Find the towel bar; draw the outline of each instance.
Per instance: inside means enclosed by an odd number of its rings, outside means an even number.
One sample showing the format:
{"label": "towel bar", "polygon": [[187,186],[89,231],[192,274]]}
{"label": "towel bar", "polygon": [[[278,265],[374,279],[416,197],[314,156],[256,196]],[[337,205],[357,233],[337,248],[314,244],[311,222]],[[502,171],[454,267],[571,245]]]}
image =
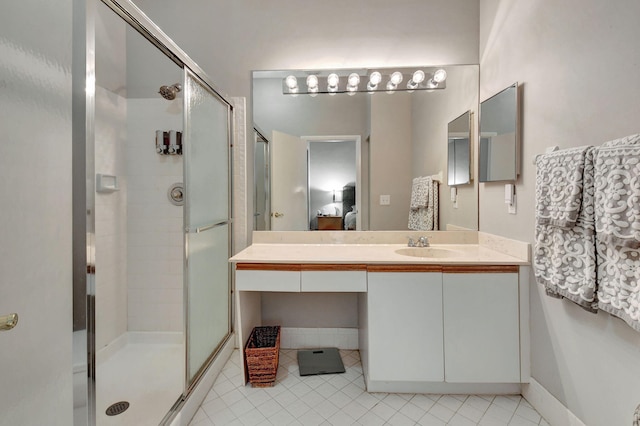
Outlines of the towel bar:
{"label": "towel bar", "polygon": [[[557,146],[550,146],[552,147],[548,147],[545,151],[545,154],[551,153],[559,150],[559,147]],[[536,165],[537,159],[542,154],[538,154],[534,156],[532,163],[535,165]]]}

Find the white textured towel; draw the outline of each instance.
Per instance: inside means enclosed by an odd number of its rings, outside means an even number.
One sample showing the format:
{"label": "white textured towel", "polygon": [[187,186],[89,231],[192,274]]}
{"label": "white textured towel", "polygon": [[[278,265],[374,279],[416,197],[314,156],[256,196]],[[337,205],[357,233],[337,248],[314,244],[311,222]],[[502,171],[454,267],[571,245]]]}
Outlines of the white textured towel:
{"label": "white textured towel", "polygon": [[[597,296],[594,213],[594,162],[595,148],[583,147],[537,156],[536,193],[536,212],[534,262],[534,272],[538,283],[544,285],[547,294],[553,297],[565,297],[591,312],[597,312]],[[553,199],[559,207],[565,206],[565,210],[553,208],[538,207],[538,204],[548,203]],[[564,173],[566,190],[562,188],[561,181]],[[569,164],[577,161],[582,161],[581,165]]]}
{"label": "white textured towel", "polygon": [[431,177],[418,177],[413,179],[412,184],[411,199],[410,208],[414,211],[424,207],[427,207],[429,202],[428,195],[428,188],[431,181]]}
{"label": "white textured towel", "polygon": [[412,191],[412,198],[409,213],[408,228],[412,230],[438,230],[438,205],[439,189],[438,182],[429,177],[420,177],[413,180],[412,190],[416,183],[416,179],[424,189],[424,193],[415,198],[420,201],[419,207],[414,207],[413,190]]}
{"label": "white textured towel", "polygon": [[636,330],[640,332],[640,133],[605,143],[597,150],[595,166],[595,215],[598,269],[598,307],[621,318]]}
{"label": "white textured towel", "polygon": [[557,151],[539,156],[536,161],[537,168],[536,185],[536,223],[541,224],[547,224],[565,228],[575,227],[583,198],[583,173],[585,165],[585,155],[589,147],[585,146]]}

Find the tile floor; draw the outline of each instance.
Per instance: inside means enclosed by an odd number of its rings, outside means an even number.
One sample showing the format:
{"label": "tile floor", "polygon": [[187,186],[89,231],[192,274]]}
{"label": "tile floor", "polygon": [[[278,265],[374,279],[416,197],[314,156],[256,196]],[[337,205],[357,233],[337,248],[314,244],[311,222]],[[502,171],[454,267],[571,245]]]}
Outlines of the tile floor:
{"label": "tile floor", "polygon": [[515,426],[549,425],[522,396],[404,394],[366,393],[358,351],[340,351],[346,370],[343,374],[299,377],[296,350],[281,350],[279,368],[275,386],[271,388],[254,388],[240,385],[241,363],[237,349],[225,366],[205,400],[189,426],[234,425],[301,425],[305,426],[326,425],[360,425],[367,426],[388,425]]}

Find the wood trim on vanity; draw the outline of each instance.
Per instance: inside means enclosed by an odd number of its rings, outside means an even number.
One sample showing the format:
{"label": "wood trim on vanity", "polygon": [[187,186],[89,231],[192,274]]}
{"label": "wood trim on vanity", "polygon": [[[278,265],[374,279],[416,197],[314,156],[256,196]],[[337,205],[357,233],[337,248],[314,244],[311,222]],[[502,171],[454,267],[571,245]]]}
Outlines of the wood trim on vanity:
{"label": "wood trim on vanity", "polygon": [[442,272],[442,265],[420,264],[371,264],[367,266],[367,271],[370,272]]}
{"label": "wood trim on vanity", "polygon": [[421,264],[372,264],[367,266],[368,272],[432,272],[455,273],[519,273],[519,265],[443,265]]}
{"label": "wood trim on vanity", "polygon": [[236,263],[236,270],[249,270],[272,271],[301,271],[301,264],[274,263]]}
{"label": "wood trim on vanity", "polygon": [[481,273],[519,273],[519,265],[443,265],[441,270],[445,273],[472,273],[476,274]]}
{"label": "wood trim on vanity", "polygon": [[365,264],[301,264],[301,271],[367,271],[367,265]]}
{"label": "wood trim on vanity", "polygon": [[418,264],[311,264],[279,263],[236,263],[236,270],[284,271],[357,271],[380,272],[432,272],[455,273],[519,273],[519,265],[456,265]]}

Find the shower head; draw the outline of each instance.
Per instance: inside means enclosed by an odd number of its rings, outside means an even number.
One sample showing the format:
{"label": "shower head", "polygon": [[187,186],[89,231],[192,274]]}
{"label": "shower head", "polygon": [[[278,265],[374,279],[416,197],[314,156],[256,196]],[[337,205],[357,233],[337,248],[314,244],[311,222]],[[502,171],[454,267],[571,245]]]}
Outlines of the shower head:
{"label": "shower head", "polygon": [[164,99],[169,100],[174,100],[179,92],[182,90],[182,86],[178,83],[177,83],[170,86],[161,86],[159,92],[158,92]]}

